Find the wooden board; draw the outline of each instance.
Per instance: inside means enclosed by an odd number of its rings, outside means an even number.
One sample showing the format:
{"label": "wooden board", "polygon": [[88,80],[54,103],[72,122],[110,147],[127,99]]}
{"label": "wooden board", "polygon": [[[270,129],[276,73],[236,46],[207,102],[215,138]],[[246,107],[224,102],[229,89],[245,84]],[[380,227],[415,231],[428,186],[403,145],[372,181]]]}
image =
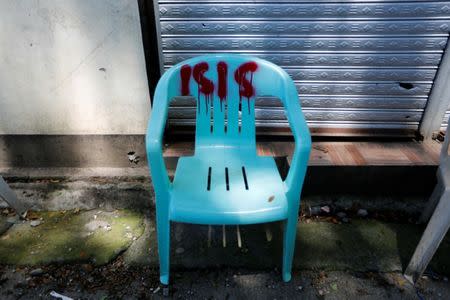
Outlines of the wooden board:
{"label": "wooden board", "polygon": [[[438,165],[441,143],[436,141],[424,142],[410,141],[400,142],[380,141],[374,142],[324,141],[313,142],[309,165],[312,166],[353,166],[382,165],[392,166],[399,165],[403,166],[406,165]],[[264,156],[287,156],[289,160],[294,148],[294,142],[272,142],[258,142],[258,154]],[[165,145],[164,156],[171,157],[186,156],[193,155],[194,151],[194,146],[193,142],[176,142]]]}

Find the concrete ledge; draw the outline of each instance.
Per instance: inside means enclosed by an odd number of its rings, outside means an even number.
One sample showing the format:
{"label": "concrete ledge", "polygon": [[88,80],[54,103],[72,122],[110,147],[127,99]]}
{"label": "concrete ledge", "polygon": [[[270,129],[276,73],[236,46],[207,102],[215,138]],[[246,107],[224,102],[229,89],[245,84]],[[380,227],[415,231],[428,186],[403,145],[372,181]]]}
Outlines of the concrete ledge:
{"label": "concrete ledge", "polygon": [[141,167],[82,167],[78,168],[74,167],[58,167],[48,168],[38,167],[34,168],[26,167],[0,167],[0,174],[11,182],[15,182],[19,181],[23,182],[32,181],[43,179],[77,180],[93,178],[114,178],[118,179],[123,178],[149,178],[149,170],[146,165]]}
{"label": "concrete ledge", "polygon": [[23,202],[25,206],[33,210],[52,210],[91,209],[100,208],[111,210],[125,208],[144,211],[154,207],[154,200],[153,191],[149,179],[144,179],[129,177],[125,178],[117,177],[110,178],[94,177],[87,179],[68,179],[50,178],[28,179],[25,181],[17,180],[11,181],[9,185],[18,196],[19,201]]}
{"label": "concrete ledge", "polygon": [[146,165],[145,156],[145,135],[0,135],[0,167],[26,167],[30,168],[35,167],[110,167],[126,167],[135,166],[136,164],[129,161],[127,153],[133,152],[140,157],[140,161],[139,165]]}
{"label": "concrete ledge", "polygon": [[[5,179],[17,195],[18,199],[34,210],[65,210],[78,208],[83,209],[92,209],[100,207],[107,209],[114,209],[127,208],[141,210],[153,209],[154,198],[152,186],[147,167],[137,168],[7,168],[0,169],[0,173]],[[426,166],[420,167],[331,167],[309,167],[302,197],[302,203],[303,207],[318,205],[331,204],[343,208],[358,205],[368,209],[398,211],[405,212],[410,215],[418,214],[423,208],[434,186],[435,179],[433,167]],[[176,160],[168,159],[167,165],[173,169],[176,165]],[[281,174],[286,174],[286,166],[279,160]]]}

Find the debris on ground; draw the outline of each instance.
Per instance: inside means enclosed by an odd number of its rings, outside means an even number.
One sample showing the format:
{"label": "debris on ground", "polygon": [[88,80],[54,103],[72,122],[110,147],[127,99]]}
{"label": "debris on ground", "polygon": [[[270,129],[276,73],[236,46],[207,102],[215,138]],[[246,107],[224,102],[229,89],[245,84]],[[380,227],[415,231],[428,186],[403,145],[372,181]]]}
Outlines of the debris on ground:
{"label": "debris on ground", "polygon": [[50,296],[51,296],[58,299],[65,300],[73,300],[73,298],[68,297],[58,293],[54,291],[53,290],[50,294]]}
{"label": "debris on ground", "polygon": [[344,212],[339,212],[335,215],[339,218],[342,219],[346,217],[348,215]]}
{"label": "debris on ground", "polygon": [[26,220],[36,220],[40,218],[39,215],[39,213],[35,211],[28,210],[26,216]]}
{"label": "debris on ground", "polygon": [[357,214],[357,216],[361,217],[365,217],[368,216],[368,211],[365,209],[358,209]]}
{"label": "debris on ground", "polygon": [[320,209],[321,211],[327,213],[328,215],[331,211],[330,207],[328,206],[322,206]]}
{"label": "debris on ground", "polygon": [[48,296],[50,291],[55,291],[51,296],[56,299],[161,299],[166,296],[176,299],[194,298],[199,299],[245,299],[250,295],[256,299],[298,299],[300,294],[302,299],[319,299],[330,296],[334,299],[355,299],[359,298],[382,299],[388,298],[397,299],[416,299],[417,291],[426,299],[438,298],[439,293],[442,299],[449,299],[450,287],[444,281],[420,280],[418,291],[413,285],[402,284],[398,279],[403,275],[399,272],[389,273],[361,273],[338,271],[303,271],[293,273],[292,280],[288,283],[282,283],[280,271],[256,271],[227,268],[172,272],[171,287],[160,285],[158,267],[140,266],[131,267],[123,263],[122,256],[109,264],[95,267],[77,264],[67,265],[54,264],[44,267],[45,273],[40,276],[27,278],[29,271],[27,267],[0,266],[2,277],[0,293],[0,299],[31,299]]}
{"label": "debris on ground", "polygon": [[155,294],[159,292],[161,288],[158,286],[153,292],[153,294]]}
{"label": "debris on ground", "polygon": [[309,215],[312,216],[319,215],[321,211],[321,207],[319,206],[312,206],[314,207],[309,207]]}
{"label": "debris on ground", "polygon": [[331,214],[333,210],[333,208],[329,205],[319,205],[317,206],[308,206],[308,211],[307,215],[311,217],[316,216],[321,216],[325,215],[327,216]]}
{"label": "debris on ground", "polygon": [[39,220],[34,220],[30,222],[30,226],[32,227],[36,227],[40,225],[41,225],[42,222]]}
{"label": "debris on ground", "polygon": [[39,276],[43,274],[44,274],[44,272],[42,268],[35,268],[37,269],[33,269],[32,272],[31,270],[29,274],[32,276]]}

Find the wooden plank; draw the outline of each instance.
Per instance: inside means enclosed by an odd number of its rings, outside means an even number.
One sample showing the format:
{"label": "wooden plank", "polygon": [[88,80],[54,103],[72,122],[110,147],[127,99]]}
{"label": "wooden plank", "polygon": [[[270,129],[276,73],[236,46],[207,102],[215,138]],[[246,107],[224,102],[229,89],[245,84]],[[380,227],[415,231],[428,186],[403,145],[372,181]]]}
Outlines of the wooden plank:
{"label": "wooden plank", "polygon": [[[421,144],[416,143],[418,144],[417,145],[413,147],[409,145],[401,145],[401,150],[408,158],[414,165],[431,165],[438,164],[438,160],[437,160],[433,157],[432,153],[429,153],[425,147]],[[434,150],[435,151],[438,149]]]}
{"label": "wooden plank", "polygon": [[[333,144],[329,144],[327,148],[329,149],[329,154],[331,161],[332,165],[344,165],[344,162],[339,154],[339,152]],[[310,161],[309,165],[314,165],[314,161]]]}
{"label": "wooden plank", "polygon": [[313,144],[311,151],[310,158],[310,163],[314,163],[314,165],[333,165],[332,158],[330,155],[330,151],[331,151],[326,143],[325,143],[318,142]]}
{"label": "wooden plank", "polygon": [[407,165],[412,163],[403,153],[400,149],[400,143],[396,144],[388,143],[365,143],[360,145],[359,149],[363,156],[366,160],[368,165]]}
{"label": "wooden plank", "polygon": [[438,164],[439,164],[439,159],[441,148],[441,143],[439,143],[435,141],[431,141],[429,142],[424,142],[422,145],[422,146],[428,154],[429,153],[431,159]]}
{"label": "wooden plank", "polygon": [[[375,142],[320,141],[312,143],[309,166],[356,166],[379,165],[386,165],[390,166],[401,165],[421,166],[428,165],[438,165],[441,143],[435,141],[431,142],[418,142],[414,141],[400,142]],[[257,151],[258,155],[279,157],[288,157],[289,162],[294,149],[294,142],[284,141],[263,141],[257,143]],[[175,157],[193,155],[194,142],[174,142],[167,145],[164,150],[164,156],[169,157]]]}
{"label": "wooden plank", "polygon": [[348,144],[350,145],[345,145],[345,148],[349,153],[357,165],[366,165],[367,163],[365,159],[361,153],[358,148],[355,144]]}

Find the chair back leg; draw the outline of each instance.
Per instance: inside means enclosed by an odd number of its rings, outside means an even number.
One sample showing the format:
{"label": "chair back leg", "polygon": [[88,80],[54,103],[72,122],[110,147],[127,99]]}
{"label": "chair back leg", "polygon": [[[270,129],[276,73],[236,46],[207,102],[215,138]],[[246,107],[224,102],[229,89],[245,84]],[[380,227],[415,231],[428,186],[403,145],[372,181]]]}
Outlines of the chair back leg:
{"label": "chair back leg", "polygon": [[426,206],[421,215],[418,222],[421,224],[428,222],[436,207],[439,202],[440,199],[445,190],[445,186],[444,186],[440,177],[439,175],[438,177],[438,181],[435,187],[431,196],[426,205]]}
{"label": "chair back leg", "polygon": [[439,246],[450,226],[450,190],[446,190],[442,195],[436,208],[425,230],[409,264],[405,272],[405,277],[412,282],[416,282],[420,277],[428,265]]}

